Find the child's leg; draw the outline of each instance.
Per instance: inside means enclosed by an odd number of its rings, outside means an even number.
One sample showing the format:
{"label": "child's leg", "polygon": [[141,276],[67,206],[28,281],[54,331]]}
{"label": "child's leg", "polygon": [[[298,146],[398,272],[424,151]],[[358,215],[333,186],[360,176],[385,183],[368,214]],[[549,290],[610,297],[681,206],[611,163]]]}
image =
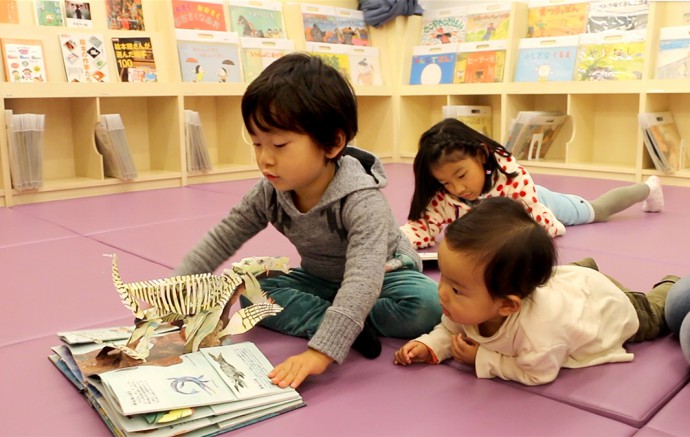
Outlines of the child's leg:
{"label": "child's leg", "polygon": [[666,302],[665,311],[665,318],[670,329],[676,336],[680,335],[681,325],[688,314],[690,314],[690,275],[682,278],[673,285],[669,291]]}
{"label": "child's leg", "polygon": [[369,318],[374,328],[382,335],[387,337],[414,338],[422,334],[430,332],[440,321],[442,313],[438,293],[438,284],[426,275],[413,269],[402,269],[386,273],[381,293],[370,314]]}
{"label": "child's leg", "polygon": [[[330,305],[339,287],[339,283],[328,281],[309,274],[301,269],[295,268],[288,274],[266,277],[259,280],[262,290],[277,303],[284,308],[279,314],[265,318],[258,324],[268,328],[288,335],[305,338],[311,338],[316,331],[326,310]],[[242,295],[240,299],[242,307],[247,306],[250,302]]]}
{"label": "child's leg", "polygon": [[667,275],[658,283],[654,287],[649,293],[632,292],[628,291],[626,294],[636,310],[640,324],[637,333],[628,341],[635,342],[654,339],[660,335],[665,334],[668,330],[665,318],[665,302],[670,289],[679,279],[677,276]]}
{"label": "child's leg", "polygon": [[538,185],[536,186],[538,201],[551,210],[559,221],[565,225],[569,226],[590,223],[594,220],[595,214],[589,202],[580,196],[554,192],[542,186]]}
{"label": "child's leg", "polygon": [[657,212],[661,210],[663,206],[663,194],[658,177],[652,176],[645,182],[617,188],[609,191],[591,202],[595,215],[594,222],[602,222],[607,220],[613,215],[628,208],[637,203],[644,201],[643,210],[647,212]]}

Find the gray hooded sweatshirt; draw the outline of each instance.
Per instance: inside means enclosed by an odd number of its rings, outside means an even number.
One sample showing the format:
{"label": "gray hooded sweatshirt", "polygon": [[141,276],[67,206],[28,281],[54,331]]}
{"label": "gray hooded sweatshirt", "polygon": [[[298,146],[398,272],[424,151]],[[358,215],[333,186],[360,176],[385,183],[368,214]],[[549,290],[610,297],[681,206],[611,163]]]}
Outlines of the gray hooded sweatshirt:
{"label": "gray hooded sweatshirt", "polygon": [[384,275],[384,264],[399,252],[416,260],[416,268],[421,271],[422,267],[419,257],[399,228],[385,197],[380,190],[387,182],[384,168],[378,158],[366,151],[348,145],[339,161],[335,175],[318,204],[306,213],[300,212],[294,204],[291,192],[278,192],[265,178],[258,182],[243,198],[184,258],[175,273],[181,275],[214,271],[229,258],[248,240],[266,227],[270,223],[293,243],[301,258],[301,266],[306,272],[324,279],[341,283],[336,296],[308,345],[342,364],[381,291]]}

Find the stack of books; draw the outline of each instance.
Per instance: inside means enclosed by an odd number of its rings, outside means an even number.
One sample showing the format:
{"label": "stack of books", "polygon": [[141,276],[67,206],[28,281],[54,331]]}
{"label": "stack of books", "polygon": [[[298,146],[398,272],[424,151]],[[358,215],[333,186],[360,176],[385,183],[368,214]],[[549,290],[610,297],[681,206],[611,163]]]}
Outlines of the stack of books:
{"label": "stack of books", "polygon": [[513,121],[508,132],[508,138],[505,143],[505,147],[517,159],[537,160],[543,159],[550,149],[568,117],[567,115],[559,112],[541,111],[520,111],[517,117]]}
{"label": "stack of books", "polygon": [[652,112],[639,114],[639,121],[643,132],[644,144],[657,170],[669,174],[686,168],[689,162],[685,145],[680,135],[671,113],[669,112]]}
{"label": "stack of books", "polygon": [[10,165],[10,172],[13,188],[18,191],[37,189],[42,186],[43,148],[45,125],[45,114],[13,114],[13,110],[5,110],[7,136],[8,138]]}
{"label": "stack of books", "polygon": [[95,126],[95,138],[98,151],[103,156],[105,176],[117,178],[121,180],[134,180],[137,176],[137,172],[129,148],[125,133],[125,129],[123,123],[119,114],[103,114]]}
{"label": "stack of books", "polygon": [[202,127],[200,116],[198,112],[190,110],[184,110],[185,124],[185,138],[187,157],[187,167],[188,171],[211,171],[212,165]]}
{"label": "stack of books", "polygon": [[115,436],[168,436],[189,435],[204,436],[222,433],[302,407],[305,403],[297,391],[291,388],[279,388],[268,379],[267,374],[273,367],[254,343],[246,342],[203,348],[196,352],[183,354],[184,342],[177,328],[165,325],[152,340],[153,346],[146,363],[139,363],[105,353],[104,342],[125,342],[131,334],[131,329],[121,327],[58,333],[63,343],[53,347],[49,359],[73,384],[86,398],[98,413]]}

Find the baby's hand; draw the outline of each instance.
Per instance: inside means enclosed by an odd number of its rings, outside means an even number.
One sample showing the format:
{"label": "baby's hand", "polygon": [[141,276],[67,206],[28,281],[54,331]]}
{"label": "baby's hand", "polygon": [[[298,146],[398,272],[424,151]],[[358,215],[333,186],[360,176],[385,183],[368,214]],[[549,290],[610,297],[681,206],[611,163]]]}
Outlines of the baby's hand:
{"label": "baby's hand", "polygon": [[426,362],[430,360],[431,354],[426,345],[417,341],[411,341],[407,343],[396,352],[394,358],[394,364],[407,365],[417,362]]}
{"label": "baby's hand", "polygon": [[453,337],[451,349],[454,359],[459,362],[470,365],[474,365],[476,360],[477,353],[479,346],[477,343],[462,333]]}

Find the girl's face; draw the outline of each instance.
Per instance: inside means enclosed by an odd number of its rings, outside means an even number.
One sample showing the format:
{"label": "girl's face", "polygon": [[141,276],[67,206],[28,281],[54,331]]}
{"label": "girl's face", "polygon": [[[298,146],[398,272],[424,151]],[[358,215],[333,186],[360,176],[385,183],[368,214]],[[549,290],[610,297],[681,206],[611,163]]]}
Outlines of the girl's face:
{"label": "girl's face", "polygon": [[431,167],[431,172],[433,176],[444,188],[449,193],[455,197],[470,201],[476,200],[482,193],[485,181],[486,175],[484,167],[484,158],[475,157],[462,157],[458,159],[445,159]]}
{"label": "girl's face", "polygon": [[500,326],[506,316],[504,299],[492,297],[486,287],[484,280],[484,267],[474,258],[463,252],[451,249],[444,239],[440,245],[438,252],[438,261],[441,274],[439,285],[439,295],[443,313],[455,323],[466,325],[479,326],[484,324],[492,326]]}
{"label": "girl's face", "polygon": [[282,192],[293,191],[295,204],[302,212],[306,212],[318,202],[334,176],[335,172],[335,164],[330,159],[337,155],[340,149],[336,148],[328,153],[312,140],[310,136],[296,132],[273,129],[267,132],[260,131],[254,126],[255,135],[251,135],[257,164],[263,175],[277,190]]}

